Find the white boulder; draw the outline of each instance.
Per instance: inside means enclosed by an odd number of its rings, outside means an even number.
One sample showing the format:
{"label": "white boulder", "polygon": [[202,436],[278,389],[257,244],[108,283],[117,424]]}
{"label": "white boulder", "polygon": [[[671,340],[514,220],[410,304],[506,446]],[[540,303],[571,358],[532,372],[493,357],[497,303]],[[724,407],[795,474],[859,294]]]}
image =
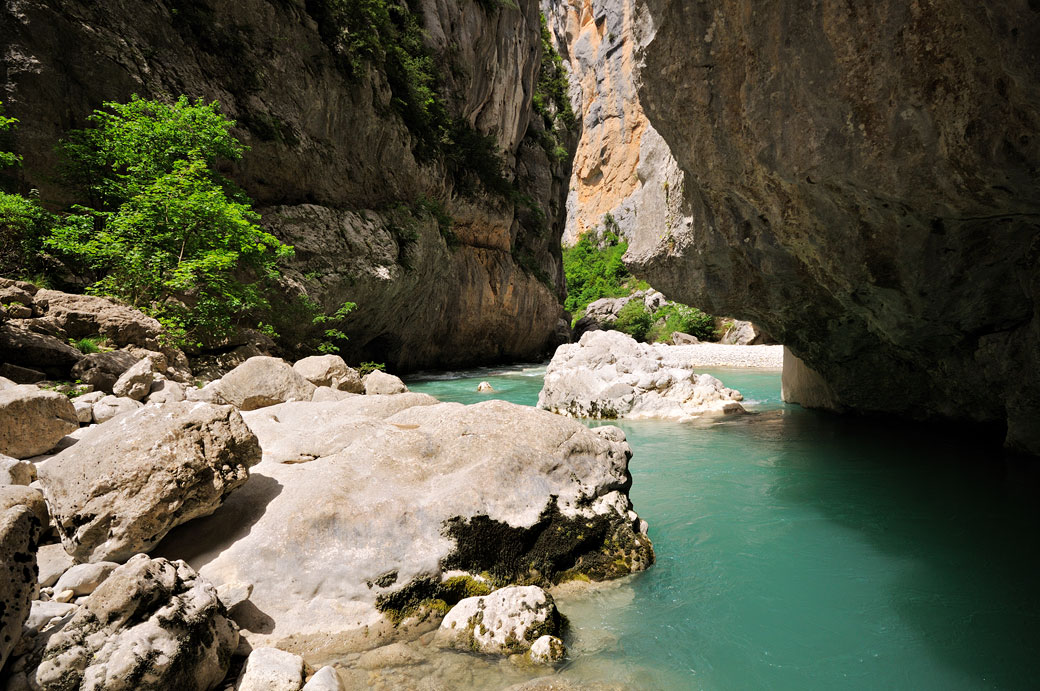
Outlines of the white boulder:
{"label": "white boulder", "polygon": [[106,395],[92,405],[92,417],[96,423],[102,424],[122,414],[132,412],[138,409],[143,405],[140,402],[130,398],[111,395]]}
{"label": "white boulder", "polygon": [[312,397],[315,389],[314,385],[305,379],[286,362],[278,358],[263,356],[258,356],[250,358],[227,374],[214,384],[215,395],[222,401],[244,411],[252,410],[289,401],[309,401]]}
{"label": "white boulder", "polygon": [[302,657],[273,647],[261,647],[253,650],[249,655],[235,686],[236,691],[300,691],[303,685],[304,663]]}
{"label": "white boulder", "polygon": [[554,636],[560,632],[562,620],[551,596],[538,586],[513,586],[497,590],[485,596],[467,598],[458,602],[443,619],[437,633],[437,638],[442,644],[459,649],[490,654],[507,655],[527,651],[535,640],[543,636]]}
{"label": "white boulder", "polygon": [[359,394],[364,392],[364,387],[358,372],[348,366],[340,356],[332,354],[308,357],[297,361],[292,368],[303,377],[316,386],[321,387],[330,387],[334,389]]}
{"label": "white boulder", "polygon": [[368,374],[362,379],[366,395],[381,395],[405,393],[408,389],[401,379],[394,375],[388,374],[379,370],[374,370]]}
{"label": "white boulder", "polygon": [[37,479],[37,470],[35,464],[29,461],[20,460],[4,455],[0,454],[0,485],[17,485],[28,486]]}
{"label": "white boulder", "polygon": [[682,349],[673,350],[670,346],[643,344],[618,331],[590,331],[583,335],[578,343],[560,346],[546,370],[543,388],[539,395],[538,407],[563,415],[580,418],[657,418],[683,421],[707,414],[732,414],[745,412],[739,401],[744,399],[738,391],[726,387],[716,378],[706,374],[697,374],[682,355]]}
{"label": "white boulder", "polygon": [[159,407],[148,406],[86,431],[79,443],[54,457],[39,469],[41,483],[65,549],[80,561],[121,561],[138,552],[149,551],[173,526],[214,511],[231,491],[243,484],[248,477],[248,468],[259,461],[260,449],[255,436],[249,431],[238,412],[229,407],[202,403],[181,402]]}
{"label": "white boulder", "polygon": [[333,666],[324,666],[315,673],[307,682],[304,686],[302,691],[345,691],[342,683]]}
{"label": "white boulder", "polygon": [[529,655],[532,661],[543,664],[552,664],[561,661],[566,655],[566,649],[562,640],[556,636],[550,635],[543,635],[535,640],[531,645]]}

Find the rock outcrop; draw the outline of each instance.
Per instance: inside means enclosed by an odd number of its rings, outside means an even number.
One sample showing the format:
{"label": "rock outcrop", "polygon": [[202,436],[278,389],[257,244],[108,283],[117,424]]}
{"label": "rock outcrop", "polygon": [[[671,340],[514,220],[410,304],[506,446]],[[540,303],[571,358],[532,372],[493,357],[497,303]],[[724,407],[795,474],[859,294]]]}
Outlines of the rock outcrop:
{"label": "rock outcrop", "polygon": [[153,559],[139,554],[113,572],[58,630],[46,635],[25,658],[31,691],[60,691],[66,689],[93,689],[109,691],[168,691],[175,689],[206,691],[215,687],[224,677],[239,639],[235,625],[227,619],[213,587],[182,562]]}
{"label": "rock outcrop", "polygon": [[[1005,430],[1008,445],[1040,454],[1040,179],[1040,60],[1040,16],[1034,3],[917,2],[898,0],[866,4],[823,2],[813,6],[728,0],[697,4],[646,0],[634,38],[643,46],[638,80],[641,104],[685,172],[682,223],[666,236],[646,234],[630,244],[630,269],[676,300],[758,323],[826,384],[827,396],[812,395],[852,410],[985,423]],[[809,400],[798,391],[787,389],[794,400]]]}
{"label": "rock outcrop", "polygon": [[[252,583],[250,600],[236,607],[234,616],[253,647],[272,646],[320,658],[327,652],[366,649],[404,634],[413,614],[429,614],[470,594],[466,587],[484,572],[499,586],[522,580],[547,585],[574,574],[600,581],[644,569],[653,561],[652,548],[627,496],[629,448],[620,430],[609,426],[593,430],[560,416],[495,400],[470,406],[436,402],[420,393],[353,397],[334,403],[285,403],[244,414],[265,447],[265,459],[212,516],[178,527],[156,549],[156,554],[186,559],[216,584]],[[268,449],[294,429],[299,448]]]}
{"label": "rock outcrop", "polygon": [[560,414],[580,418],[650,418],[686,420],[703,415],[744,413],[741,393],[724,386],[722,382],[709,374],[696,374],[685,347],[643,344],[618,331],[591,331],[582,336],[578,343],[560,346],[546,370],[543,388],[539,395],[538,407]]}
{"label": "rock outcrop", "polygon": [[[401,100],[409,97],[377,61],[353,54],[343,36],[357,28],[338,25],[336,3],[252,0],[230,3],[208,0],[133,8],[111,3],[76,2],[59,6],[39,0],[21,0],[0,10],[5,113],[20,119],[11,147],[25,158],[19,173],[24,191],[37,187],[45,200],[63,202],[69,191],[54,186],[55,144],[70,127],[81,127],[101,101],[183,94],[220,102],[250,152],[228,173],[256,201],[266,227],[295,247],[290,293],[303,289],[331,313],[348,299],[358,305],[343,327],[347,360],[384,362],[396,369],[536,358],[552,349],[563,287],[560,247],[570,156],[560,156],[556,146],[571,147],[570,135],[554,125],[557,145],[533,104],[541,62],[539,14],[536,0],[503,3],[421,2],[410,4],[401,14],[419,14],[445,110],[460,131],[425,133],[399,115]],[[490,152],[501,150],[501,182],[484,186],[498,166]],[[455,138],[442,155],[432,148],[447,135]]]}
{"label": "rock outcrop", "polygon": [[150,550],[172,527],[196,517],[212,513],[231,491],[243,484],[248,477],[248,468],[260,460],[260,449],[255,436],[248,430],[237,410],[205,403],[179,402],[160,407],[149,406],[87,431],[77,444],[54,457],[39,469],[40,480],[63,544],[69,553],[81,561],[122,561],[136,553]]}
{"label": "rock outcrop", "polygon": [[582,121],[582,129],[574,160],[567,204],[567,220],[563,241],[572,245],[580,234],[594,228],[615,231],[629,239],[642,234],[660,238],[682,222],[681,205],[684,176],[665,143],[643,112],[633,74],[638,58],[639,43],[634,39],[640,19],[638,7],[633,0],[542,0],[542,7],[555,43],[569,70],[571,105]]}

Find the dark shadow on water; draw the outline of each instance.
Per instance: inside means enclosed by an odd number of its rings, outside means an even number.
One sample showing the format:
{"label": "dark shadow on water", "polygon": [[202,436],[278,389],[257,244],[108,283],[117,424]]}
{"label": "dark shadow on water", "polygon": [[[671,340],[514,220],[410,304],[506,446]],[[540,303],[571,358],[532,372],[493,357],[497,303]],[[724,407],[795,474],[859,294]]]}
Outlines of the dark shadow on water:
{"label": "dark shadow on water", "polygon": [[970,675],[983,688],[1036,688],[1040,674],[1040,588],[1036,587],[1040,564],[1040,462],[1007,455],[989,439],[980,439],[973,430],[951,430],[866,419],[848,419],[789,408],[731,423],[731,433],[782,441],[780,456],[771,459],[779,474],[769,492],[781,501],[808,505],[835,523],[857,532],[876,548],[909,564],[891,586],[889,604],[918,634],[937,658]]}

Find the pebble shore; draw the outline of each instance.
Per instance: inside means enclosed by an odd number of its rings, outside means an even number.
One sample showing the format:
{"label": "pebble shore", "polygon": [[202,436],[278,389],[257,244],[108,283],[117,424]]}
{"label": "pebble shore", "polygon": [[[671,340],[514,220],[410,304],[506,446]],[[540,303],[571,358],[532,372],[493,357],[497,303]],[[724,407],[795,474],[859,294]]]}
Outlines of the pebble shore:
{"label": "pebble shore", "polygon": [[690,357],[690,364],[695,367],[733,367],[737,368],[782,369],[783,361],[783,345],[727,345],[716,343],[700,343],[694,345],[668,346],[672,351],[681,350],[684,356]]}

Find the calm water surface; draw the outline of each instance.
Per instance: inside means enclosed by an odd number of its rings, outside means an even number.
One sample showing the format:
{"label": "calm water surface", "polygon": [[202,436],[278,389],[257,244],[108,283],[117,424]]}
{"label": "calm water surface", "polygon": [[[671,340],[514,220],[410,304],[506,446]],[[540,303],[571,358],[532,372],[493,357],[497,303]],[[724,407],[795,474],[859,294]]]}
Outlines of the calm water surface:
{"label": "calm water surface", "polygon": [[[782,404],[778,372],[715,369],[712,373],[744,394],[753,415],[711,423],[620,422],[633,448],[631,497],[638,513],[648,522],[658,561],[649,571],[600,591],[557,598],[561,608],[571,620],[570,661],[559,673],[565,678],[653,689],[1040,689],[1040,487],[1035,470],[958,440],[879,422],[851,422]],[[477,382],[488,379],[498,392],[489,396],[534,406],[541,386],[544,366],[503,370],[481,370],[412,381],[410,387],[447,401],[476,402],[490,397],[476,392]],[[498,689],[532,674],[499,666],[476,670],[457,683]]]}

